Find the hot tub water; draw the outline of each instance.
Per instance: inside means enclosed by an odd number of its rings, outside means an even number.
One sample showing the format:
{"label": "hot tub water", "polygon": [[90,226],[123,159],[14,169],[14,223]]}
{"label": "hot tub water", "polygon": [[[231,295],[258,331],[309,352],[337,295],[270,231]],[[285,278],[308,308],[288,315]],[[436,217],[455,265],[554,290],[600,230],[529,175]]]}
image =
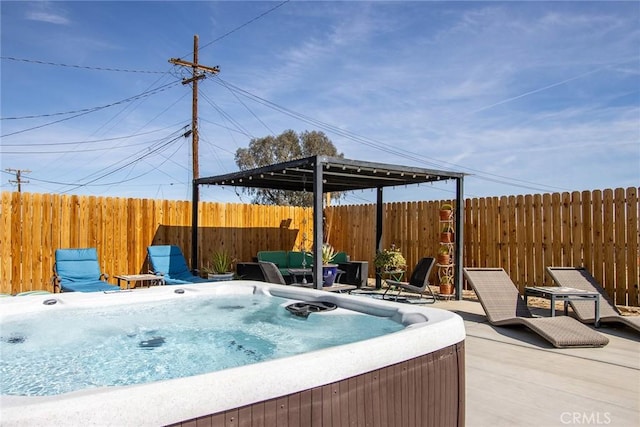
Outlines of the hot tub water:
{"label": "hot tub water", "polygon": [[47,313],[13,316],[4,322],[0,331],[1,358],[0,363],[0,395],[40,396],[54,395],[88,388],[137,384],[191,376],[308,352],[322,348],[355,342],[401,330],[404,326],[387,318],[373,316],[342,309],[320,314],[312,314],[306,319],[294,316],[283,308],[291,300],[257,294],[253,295],[224,295],[189,297],[176,301],[147,302],[120,306],[52,311]]}

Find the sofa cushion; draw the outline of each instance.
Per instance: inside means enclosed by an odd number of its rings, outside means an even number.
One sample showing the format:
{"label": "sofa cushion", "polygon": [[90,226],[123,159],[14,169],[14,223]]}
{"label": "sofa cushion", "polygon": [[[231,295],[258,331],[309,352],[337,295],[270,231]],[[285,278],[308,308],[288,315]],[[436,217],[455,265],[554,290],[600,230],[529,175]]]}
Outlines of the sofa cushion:
{"label": "sofa cushion", "polygon": [[288,254],[288,268],[303,268],[303,260],[306,256],[306,268],[310,268],[313,263],[313,257],[309,254],[304,252],[298,251],[289,251]]}
{"label": "sofa cushion", "polygon": [[340,263],[345,263],[349,262],[347,254],[344,252],[337,252],[334,257],[332,262],[337,264]]}
{"label": "sofa cushion", "polygon": [[288,257],[286,251],[259,251],[257,254],[258,260],[261,261],[271,262],[275,264],[279,268],[288,268]]}

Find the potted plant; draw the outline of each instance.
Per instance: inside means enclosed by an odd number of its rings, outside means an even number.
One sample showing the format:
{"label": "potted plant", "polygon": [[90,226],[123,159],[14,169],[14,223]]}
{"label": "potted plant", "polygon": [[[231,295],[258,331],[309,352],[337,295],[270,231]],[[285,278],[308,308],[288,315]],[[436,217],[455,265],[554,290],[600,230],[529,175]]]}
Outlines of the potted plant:
{"label": "potted plant", "polygon": [[445,274],[440,277],[439,289],[439,293],[442,295],[453,295],[453,276],[451,275]]}
{"label": "potted plant", "polygon": [[445,224],[442,229],[440,237],[440,242],[443,243],[449,243],[453,242],[453,227],[449,224]]}
{"label": "potted plant", "polygon": [[437,256],[437,264],[442,265],[449,265],[450,263],[450,249],[448,245],[443,245],[439,248]]}
{"label": "potted plant", "polygon": [[221,249],[212,252],[209,260],[206,266],[202,270],[206,273],[208,278],[213,281],[219,281],[232,280],[234,276],[233,267],[235,260],[226,249]]}
{"label": "potted plant", "polygon": [[404,271],[406,267],[406,261],[400,250],[395,247],[393,244],[390,250],[386,249],[377,253],[375,257],[374,262],[375,266],[382,272],[391,272]]}
{"label": "potted plant", "polygon": [[444,221],[449,220],[451,219],[453,211],[453,208],[451,204],[447,203],[440,205],[439,215],[440,219],[440,220]]}
{"label": "potted plant", "polygon": [[335,249],[328,243],[323,243],[321,253],[323,265],[323,286],[332,286],[336,278],[337,270],[338,265],[333,263],[336,253]]}

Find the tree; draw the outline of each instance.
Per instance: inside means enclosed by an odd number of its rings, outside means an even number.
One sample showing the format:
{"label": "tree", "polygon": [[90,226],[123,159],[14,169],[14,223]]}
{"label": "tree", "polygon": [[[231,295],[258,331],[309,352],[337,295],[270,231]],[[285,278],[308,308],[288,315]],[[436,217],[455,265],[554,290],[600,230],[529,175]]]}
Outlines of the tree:
{"label": "tree", "polygon": [[[253,138],[250,142],[248,148],[239,148],[235,155],[235,161],[240,170],[246,170],[316,155],[323,155],[342,158],[343,154],[338,152],[331,140],[323,132],[315,131],[305,131],[298,134],[292,130],[287,130],[276,137],[270,136],[259,138]],[[243,188],[243,192],[253,195],[252,203],[275,205],[312,206],[313,202],[313,194],[309,192],[300,192],[271,189],[265,189]],[[339,199],[342,195],[335,193],[331,195],[332,199]]]}

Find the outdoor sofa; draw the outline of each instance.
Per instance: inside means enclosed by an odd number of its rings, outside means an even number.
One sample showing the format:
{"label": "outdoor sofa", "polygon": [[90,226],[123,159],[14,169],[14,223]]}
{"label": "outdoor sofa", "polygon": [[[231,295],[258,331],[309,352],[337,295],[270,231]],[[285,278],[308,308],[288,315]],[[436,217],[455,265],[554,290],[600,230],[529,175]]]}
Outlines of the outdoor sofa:
{"label": "outdoor sofa", "polygon": [[[258,251],[256,260],[259,262],[270,262],[276,265],[282,275],[288,283],[292,283],[295,279],[288,269],[299,269],[303,268],[303,260],[304,258],[306,268],[311,268],[313,261],[313,256],[309,253],[298,251]],[[334,258],[333,263],[338,265],[338,269],[343,272],[338,278],[337,283],[348,284],[354,285],[358,287],[366,286],[368,277],[368,262],[364,261],[350,261],[348,255],[344,252],[337,252]]]}

